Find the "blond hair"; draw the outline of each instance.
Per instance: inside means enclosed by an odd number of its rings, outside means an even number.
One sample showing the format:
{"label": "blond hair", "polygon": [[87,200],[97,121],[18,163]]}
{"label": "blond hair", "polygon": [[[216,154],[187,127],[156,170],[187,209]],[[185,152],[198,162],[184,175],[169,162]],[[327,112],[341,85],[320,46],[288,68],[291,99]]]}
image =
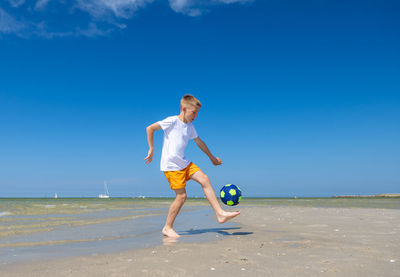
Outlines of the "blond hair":
{"label": "blond hair", "polygon": [[183,107],[188,107],[190,106],[196,108],[196,107],[200,108],[201,106],[201,102],[196,98],[192,95],[191,94],[187,94],[183,96],[180,103],[181,111]]}

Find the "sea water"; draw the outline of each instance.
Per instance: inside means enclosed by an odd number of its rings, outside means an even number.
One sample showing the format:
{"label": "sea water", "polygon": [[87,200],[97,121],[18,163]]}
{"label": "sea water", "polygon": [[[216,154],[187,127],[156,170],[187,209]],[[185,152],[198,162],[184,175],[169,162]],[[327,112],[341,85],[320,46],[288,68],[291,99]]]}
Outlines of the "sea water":
{"label": "sea water", "polygon": [[[160,245],[164,242],[160,231],[164,224],[168,209],[173,199],[163,198],[130,199],[125,198],[98,199],[94,198],[37,199],[0,199],[0,266],[28,260],[38,260],[77,255],[92,255]],[[176,221],[174,227],[178,233],[182,235],[178,242],[199,242],[220,239],[240,229],[240,224],[230,222],[220,226],[215,219],[214,213],[205,199],[188,199]],[[258,206],[287,206],[357,208],[400,209],[400,198],[335,198],[244,198],[239,206],[234,208]]]}

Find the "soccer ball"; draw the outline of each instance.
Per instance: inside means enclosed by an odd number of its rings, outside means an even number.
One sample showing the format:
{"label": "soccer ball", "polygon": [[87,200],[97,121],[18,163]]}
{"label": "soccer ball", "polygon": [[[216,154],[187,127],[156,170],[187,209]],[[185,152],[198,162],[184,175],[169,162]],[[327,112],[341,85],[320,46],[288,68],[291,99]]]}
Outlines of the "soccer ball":
{"label": "soccer ball", "polygon": [[223,203],[229,206],[233,206],[238,205],[242,198],[240,188],[233,184],[228,184],[224,186],[223,186],[221,190],[220,191],[220,197]]}

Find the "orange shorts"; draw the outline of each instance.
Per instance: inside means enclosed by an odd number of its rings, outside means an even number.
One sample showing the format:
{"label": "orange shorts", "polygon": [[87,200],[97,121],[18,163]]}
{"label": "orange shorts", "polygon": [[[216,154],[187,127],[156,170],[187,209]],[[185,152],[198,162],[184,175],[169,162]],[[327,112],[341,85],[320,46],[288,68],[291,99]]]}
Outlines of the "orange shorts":
{"label": "orange shorts", "polygon": [[193,163],[191,162],[187,167],[181,170],[177,171],[164,171],[164,173],[169,183],[172,190],[185,188],[187,182],[193,174],[197,172],[197,171],[201,171],[201,169]]}

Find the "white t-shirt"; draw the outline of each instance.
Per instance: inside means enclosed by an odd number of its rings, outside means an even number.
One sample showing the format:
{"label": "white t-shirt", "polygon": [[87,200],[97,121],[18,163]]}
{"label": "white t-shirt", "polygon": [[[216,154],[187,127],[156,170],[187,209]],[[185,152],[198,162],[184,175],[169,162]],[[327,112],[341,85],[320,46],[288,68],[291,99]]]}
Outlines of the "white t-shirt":
{"label": "white t-shirt", "polygon": [[170,116],[163,120],[158,122],[164,131],[164,136],[161,160],[161,165],[160,167],[161,171],[176,171],[181,170],[185,168],[189,165],[191,161],[186,158],[184,154],[184,151],[190,139],[198,137],[197,133],[192,123],[189,122],[187,123],[182,122],[177,116]]}

